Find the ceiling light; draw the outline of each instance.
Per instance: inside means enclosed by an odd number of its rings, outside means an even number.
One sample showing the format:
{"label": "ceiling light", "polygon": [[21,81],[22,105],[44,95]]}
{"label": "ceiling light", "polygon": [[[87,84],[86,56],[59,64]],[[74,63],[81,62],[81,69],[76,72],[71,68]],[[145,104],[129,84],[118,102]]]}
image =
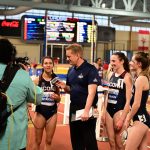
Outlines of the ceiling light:
{"label": "ceiling light", "polygon": [[106,3],[102,3],[101,7],[102,5],[102,8],[106,8]]}

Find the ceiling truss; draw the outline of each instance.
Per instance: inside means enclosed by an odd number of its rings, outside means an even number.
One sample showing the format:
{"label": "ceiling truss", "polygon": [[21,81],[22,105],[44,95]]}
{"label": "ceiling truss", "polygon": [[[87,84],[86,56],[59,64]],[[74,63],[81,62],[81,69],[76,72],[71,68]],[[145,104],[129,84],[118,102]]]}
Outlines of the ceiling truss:
{"label": "ceiling truss", "polygon": [[[136,24],[137,23],[133,21],[136,19],[140,20],[141,19],[150,19],[150,11],[149,13],[150,0],[0,0],[0,5],[3,6],[13,6],[17,8],[18,7],[22,6],[26,7],[30,9],[36,9],[55,10],[71,12],[84,13],[85,13],[97,15],[105,15],[114,17],[116,17],[112,19],[112,22],[117,24],[121,24],[125,22],[129,25],[132,21],[132,25]],[[142,23],[137,26],[144,24]],[[103,4],[105,4],[105,8],[104,6]],[[124,19],[123,21],[121,20]],[[149,27],[149,22],[148,25]]]}

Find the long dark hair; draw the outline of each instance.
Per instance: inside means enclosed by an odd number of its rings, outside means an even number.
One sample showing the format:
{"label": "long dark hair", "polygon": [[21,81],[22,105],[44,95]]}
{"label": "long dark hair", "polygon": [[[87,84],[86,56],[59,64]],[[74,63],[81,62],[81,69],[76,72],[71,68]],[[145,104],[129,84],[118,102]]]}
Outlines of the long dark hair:
{"label": "long dark hair", "polygon": [[130,72],[129,66],[129,62],[127,57],[126,57],[124,53],[120,52],[117,52],[113,53],[113,55],[117,55],[120,61],[124,60],[122,61],[124,61],[123,66],[125,70],[125,71]]}
{"label": "long dark hair", "polygon": [[15,58],[17,53],[15,46],[7,39],[0,39],[0,62],[4,64],[7,64],[14,61]]}
{"label": "long dark hair", "polygon": [[144,52],[137,52],[135,55],[135,59],[136,61],[141,63],[141,67],[142,71],[143,74],[148,76],[149,78],[150,76],[150,61],[149,54]]}

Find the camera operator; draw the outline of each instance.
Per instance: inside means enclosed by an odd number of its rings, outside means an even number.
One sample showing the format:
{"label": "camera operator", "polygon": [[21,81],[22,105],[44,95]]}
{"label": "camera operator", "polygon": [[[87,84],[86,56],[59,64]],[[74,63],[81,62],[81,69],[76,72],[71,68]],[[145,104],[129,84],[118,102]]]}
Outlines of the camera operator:
{"label": "camera operator", "polygon": [[[20,68],[17,72],[10,85],[6,92],[6,94],[9,99],[7,102],[7,108],[10,108],[11,105],[15,106],[19,106],[19,108],[8,117],[7,122],[7,126],[5,132],[1,138],[0,139],[0,150],[7,150],[5,149],[14,150],[25,150],[26,148],[26,142],[27,136],[26,138],[27,132],[28,122],[27,107],[27,103],[29,102],[33,103],[40,104],[43,94],[43,90],[39,87],[34,85],[34,84],[30,77],[28,72]],[[12,43],[9,40],[5,39],[0,39],[0,80],[2,77],[5,69],[8,64],[12,63],[15,59],[16,54],[16,50]],[[36,96],[36,101],[35,99]]]}
{"label": "camera operator", "polygon": [[13,63],[18,65],[23,69],[27,71],[29,71],[30,65],[28,61],[29,61],[29,58],[27,57],[16,57]]}

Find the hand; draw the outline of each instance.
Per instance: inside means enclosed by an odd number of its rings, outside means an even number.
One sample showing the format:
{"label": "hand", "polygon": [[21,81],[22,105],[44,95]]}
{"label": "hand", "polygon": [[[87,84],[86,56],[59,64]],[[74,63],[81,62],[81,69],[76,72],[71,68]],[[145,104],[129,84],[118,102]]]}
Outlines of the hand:
{"label": "hand", "polygon": [[27,103],[27,106],[29,110],[32,110],[32,103]]}
{"label": "hand", "polygon": [[65,89],[66,85],[65,83],[59,80],[55,83],[56,86],[60,88]]}
{"label": "hand", "polygon": [[28,73],[29,71],[29,70],[28,66],[22,63],[19,63],[19,64],[23,70],[27,71]]}
{"label": "hand", "polygon": [[93,111],[93,116],[96,118],[100,117],[99,116],[99,112],[97,108],[94,108]]}
{"label": "hand", "polygon": [[121,118],[120,118],[116,124],[115,129],[118,131],[122,129],[124,122]]}
{"label": "hand", "polygon": [[89,111],[85,111],[84,109],[84,112],[81,116],[81,121],[87,121],[89,118]]}
{"label": "hand", "polygon": [[131,118],[130,120],[129,115],[126,116],[128,117],[126,117],[124,125],[126,129],[130,126]]}
{"label": "hand", "polygon": [[106,112],[103,112],[101,116],[101,120],[104,126],[105,124],[106,126]]}
{"label": "hand", "polygon": [[124,122],[124,119],[122,115],[122,110],[120,111],[114,115],[113,120],[114,118],[114,129],[117,131],[121,130],[123,126]]}
{"label": "hand", "polygon": [[130,125],[130,121],[127,119],[126,118],[124,125],[126,130]]}
{"label": "hand", "polygon": [[60,102],[61,98],[60,99],[60,95],[57,94],[53,92],[53,93],[50,94],[50,98],[54,99],[56,102]]}

